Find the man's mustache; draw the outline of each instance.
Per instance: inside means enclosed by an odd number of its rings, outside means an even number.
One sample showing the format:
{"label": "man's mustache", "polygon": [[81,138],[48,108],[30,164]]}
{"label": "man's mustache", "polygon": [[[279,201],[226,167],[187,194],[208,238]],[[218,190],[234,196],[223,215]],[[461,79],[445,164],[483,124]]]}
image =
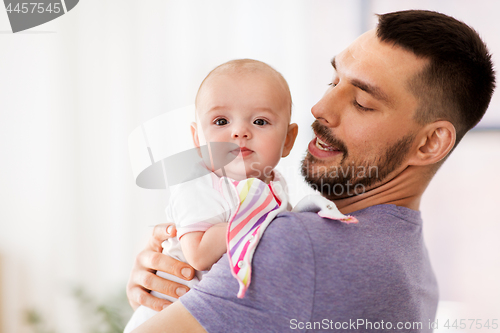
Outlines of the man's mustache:
{"label": "man's mustache", "polygon": [[322,141],[326,143],[330,146],[334,147],[344,153],[344,158],[347,157],[348,151],[346,146],[343,141],[340,140],[335,137],[331,132],[328,127],[322,124],[317,120],[315,120],[312,124],[311,126],[316,135],[320,137]]}

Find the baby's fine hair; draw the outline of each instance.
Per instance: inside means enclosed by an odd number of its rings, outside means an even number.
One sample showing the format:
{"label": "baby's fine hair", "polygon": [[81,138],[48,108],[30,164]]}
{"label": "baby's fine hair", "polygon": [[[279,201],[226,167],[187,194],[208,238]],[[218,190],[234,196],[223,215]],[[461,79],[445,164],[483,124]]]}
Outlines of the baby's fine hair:
{"label": "baby's fine hair", "polygon": [[290,90],[288,85],[282,74],[269,65],[261,61],[256,60],[252,59],[235,59],[224,63],[216,67],[205,77],[200,86],[196,95],[195,106],[197,106],[199,96],[203,86],[209,77],[219,74],[227,74],[229,73],[234,74],[253,73],[264,72],[269,73],[275,76],[281,84],[283,89],[287,95],[289,101],[290,111],[291,113],[292,102]]}

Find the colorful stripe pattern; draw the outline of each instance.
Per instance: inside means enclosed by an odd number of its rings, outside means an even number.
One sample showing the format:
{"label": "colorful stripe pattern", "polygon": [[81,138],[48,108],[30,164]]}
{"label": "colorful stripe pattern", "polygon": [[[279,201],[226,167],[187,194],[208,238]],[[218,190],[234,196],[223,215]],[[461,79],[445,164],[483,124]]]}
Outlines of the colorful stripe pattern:
{"label": "colorful stripe pattern", "polygon": [[[231,214],[229,219],[227,237],[227,253],[232,273],[239,283],[238,298],[243,298],[247,289],[251,282],[252,260],[256,247],[269,223],[275,218],[277,214],[286,210],[289,205],[287,194],[279,182],[272,182],[268,185],[258,179],[252,178],[241,181],[235,181],[222,177],[219,184],[219,189],[225,198],[231,205]],[[299,202],[293,212],[314,212],[323,218],[339,221],[348,224],[355,224],[359,222],[355,217],[342,214],[337,208],[334,203],[319,195],[308,195]]]}
{"label": "colorful stripe pattern", "polygon": [[235,206],[229,221],[227,237],[227,252],[232,273],[239,283],[239,287],[238,298],[243,298],[251,280],[251,267],[253,255],[257,245],[265,229],[278,213],[285,211],[288,205],[287,198],[285,193],[281,193],[280,188],[273,188],[273,181],[268,185],[258,179],[254,178],[246,179],[242,181],[231,181],[223,177],[220,182],[222,193],[228,202],[233,202]]}

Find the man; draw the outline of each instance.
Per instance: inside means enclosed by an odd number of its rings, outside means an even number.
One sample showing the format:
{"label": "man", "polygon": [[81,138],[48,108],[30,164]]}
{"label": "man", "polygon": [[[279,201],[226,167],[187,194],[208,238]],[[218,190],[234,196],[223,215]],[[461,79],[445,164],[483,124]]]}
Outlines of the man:
{"label": "man", "polygon": [[[436,171],[466,132],[478,123],[487,109],[495,84],[491,58],[484,44],[472,29],[451,17],[429,11],[406,11],[380,15],[377,28],[361,36],[332,60],[335,73],[331,86],[311,111],[316,119],[312,126],[316,136],[309,145],[301,169],[306,181],[335,203],[342,213],[354,215],[360,222],[356,225],[346,225],[324,220],[314,213],[287,213],[279,215],[268,228],[257,249],[253,263],[252,283],[244,299],[236,299],[237,283],[231,275],[226,257],[222,258],[203,279],[199,286],[139,328],[138,332],[162,332],[167,329],[173,332],[279,332],[292,330],[379,331],[431,331],[438,301],[437,286],[422,238],[422,223],[419,210],[420,198]],[[159,255],[161,239],[171,237],[157,228],[150,245],[139,256],[127,289],[132,305],[139,303],[158,308],[165,304],[147,294],[143,289],[151,289],[172,295],[182,293],[180,285],[164,282],[150,273],[159,270],[191,276],[190,268]]]}

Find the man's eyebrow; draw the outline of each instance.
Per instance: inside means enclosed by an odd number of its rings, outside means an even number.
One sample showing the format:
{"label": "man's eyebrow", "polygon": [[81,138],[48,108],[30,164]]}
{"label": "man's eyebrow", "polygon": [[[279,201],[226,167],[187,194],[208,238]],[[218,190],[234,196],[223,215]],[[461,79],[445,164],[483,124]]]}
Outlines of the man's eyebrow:
{"label": "man's eyebrow", "polygon": [[[387,95],[378,87],[359,80],[357,79],[350,79],[350,83],[354,86],[366,92],[371,95],[376,99],[384,102],[387,104],[392,104],[392,103]],[[337,71],[336,59],[335,55],[331,61],[333,68]]]}
{"label": "man's eyebrow", "polygon": [[376,99],[386,103],[387,104],[392,104],[388,96],[378,87],[369,84],[358,80],[357,79],[353,79],[350,81],[352,85],[366,92],[371,95]]}

